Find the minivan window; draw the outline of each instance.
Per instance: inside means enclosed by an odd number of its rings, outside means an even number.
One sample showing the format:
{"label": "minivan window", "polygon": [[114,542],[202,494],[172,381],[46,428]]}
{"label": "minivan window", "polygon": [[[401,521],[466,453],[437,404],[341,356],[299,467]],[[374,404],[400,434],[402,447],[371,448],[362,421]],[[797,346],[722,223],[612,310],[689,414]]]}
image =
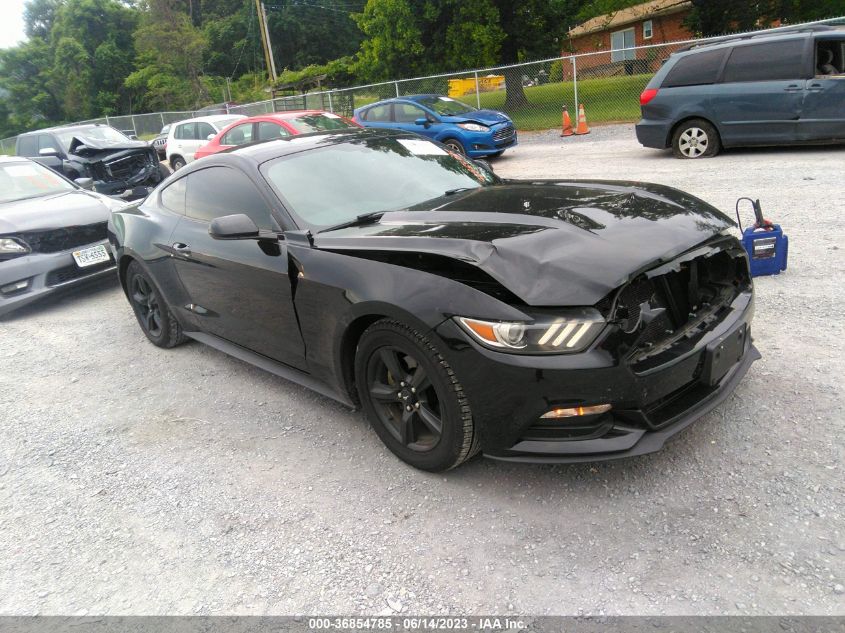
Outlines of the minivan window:
{"label": "minivan window", "polygon": [[804,39],[792,39],[766,43],[738,46],[732,50],[725,69],[723,81],[727,83],[740,82],[789,80],[796,80],[806,78],[804,59]]}
{"label": "minivan window", "polygon": [[663,83],[664,88],[712,84],[716,82],[721,65],[725,56],[725,49],[720,50],[705,51],[680,58],[667,75]]}

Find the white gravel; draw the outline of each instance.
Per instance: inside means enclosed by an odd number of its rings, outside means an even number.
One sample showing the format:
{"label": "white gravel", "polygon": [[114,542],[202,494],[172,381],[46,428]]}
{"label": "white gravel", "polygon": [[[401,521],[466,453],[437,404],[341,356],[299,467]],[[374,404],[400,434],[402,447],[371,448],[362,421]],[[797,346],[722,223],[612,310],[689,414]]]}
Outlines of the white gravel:
{"label": "white gravel", "polygon": [[703,161],[680,161],[637,145],[630,126],[596,128],[591,136],[563,141],[554,133],[523,135],[520,146],[494,164],[502,176],[647,179],[685,189],[730,212],[739,195],[760,196],[767,216],[783,224],[790,237],[790,269],[779,277],[759,279],[754,335],[763,356],[730,400],[655,455],[623,462],[562,467],[509,465],[478,459],[445,477],[416,472],[390,456],[359,414],[196,343],[166,352],[147,344],[115,282],[26,309],[0,322],[0,614],[285,614],[298,613],[747,614],[840,614],[845,612],[845,550],[843,440],[845,436],[842,285],[845,188],[842,148],[742,150]]}

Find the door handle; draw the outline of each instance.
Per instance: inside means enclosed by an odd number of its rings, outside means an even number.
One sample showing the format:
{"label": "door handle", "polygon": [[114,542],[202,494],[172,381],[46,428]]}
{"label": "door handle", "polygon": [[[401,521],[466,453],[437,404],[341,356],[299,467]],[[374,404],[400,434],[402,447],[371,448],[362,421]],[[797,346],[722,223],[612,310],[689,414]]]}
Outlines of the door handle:
{"label": "door handle", "polygon": [[819,92],[823,90],[823,88],[822,84],[817,83],[813,83],[808,86],[808,91],[815,92]]}
{"label": "door handle", "polygon": [[189,256],[191,252],[189,245],[179,242],[175,242],[177,243],[172,244],[172,249],[177,253],[185,256]]}
{"label": "door handle", "polygon": [[797,92],[801,91],[801,90],[800,86],[796,85],[790,85],[784,89],[786,90],[784,91],[791,92]]}

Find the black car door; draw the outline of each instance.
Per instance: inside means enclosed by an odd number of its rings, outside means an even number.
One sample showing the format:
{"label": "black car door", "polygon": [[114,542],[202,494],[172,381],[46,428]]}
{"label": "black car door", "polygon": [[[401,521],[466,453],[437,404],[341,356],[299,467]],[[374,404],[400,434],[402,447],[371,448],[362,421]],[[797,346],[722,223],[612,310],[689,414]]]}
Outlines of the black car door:
{"label": "black car door", "polygon": [[286,245],[280,237],[279,243],[249,239],[237,240],[215,240],[208,233],[210,221],[217,217],[241,213],[250,216],[260,228],[279,232],[279,227],[271,212],[269,204],[256,185],[245,173],[233,167],[212,166],[187,175],[185,214],[170,237],[177,271],[191,303],[190,309],[198,328],[290,366],[305,369],[304,347],[293,306]]}

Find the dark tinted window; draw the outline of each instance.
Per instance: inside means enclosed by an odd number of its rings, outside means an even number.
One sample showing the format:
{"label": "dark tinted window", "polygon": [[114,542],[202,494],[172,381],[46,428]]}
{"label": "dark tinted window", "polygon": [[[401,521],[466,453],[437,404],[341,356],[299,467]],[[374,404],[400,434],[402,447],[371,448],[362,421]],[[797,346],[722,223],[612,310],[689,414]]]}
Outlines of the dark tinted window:
{"label": "dark tinted window", "polygon": [[188,123],[186,124],[177,125],[176,129],[174,133],[174,138],[182,140],[191,140],[196,139],[196,123]]}
{"label": "dark tinted window", "polygon": [[242,173],[232,168],[220,167],[212,167],[192,173],[183,180],[187,180],[186,215],[199,220],[208,221],[221,216],[243,213],[251,217],[258,227],[264,229],[276,230],[276,225],[266,204],[254,184]]}
{"label": "dark tinted window", "polygon": [[21,156],[33,157],[38,155],[38,141],[37,136],[27,136],[25,137],[19,137],[17,144],[17,154]]}
{"label": "dark tinted window", "polygon": [[396,122],[409,123],[413,123],[418,119],[423,118],[423,119],[427,118],[425,111],[418,107],[410,104],[402,104],[394,104],[394,119]]}
{"label": "dark tinted window", "polygon": [[258,140],[263,141],[275,140],[286,137],[290,135],[286,129],[275,123],[267,122],[258,122]]}
{"label": "dark tinted window", "polygon": [[237,146],[246,144],[252,141],[253,124],[251,123],[239,125],[234,127],[224,134],[220,142],[221,145],[230,146]]}
{"label": "dark tinted window", "polygon": [[[217,132],[209,123],[205,122],[196,122],[197,129],[195,139],[202,140],[206,140],[209,135],[214,136]],[[220,127],[226,127],[224,125]]]}
{"label": "dark tinted window", "polygon": [[675,87],[713,84],[717,79],[720,68],[726,52],[725,50],[716,50],[714,51],[705,51],[680,58],[668,74],[663,83],[664,87]]}
{"label": "dark tinted window", "polygon": [[364,120],[371,122],[386,122],[390,121],[390,116],[391,104],[384,105],[376,106],[365,111],[364,116]]}
{"label": "dark tinted window", "polygon": [[802,38],[761,44],[738,46],[733,49],[728,60],[724,74],[723,82],[744,82],[774,80],[797,80],[805,77],[803,54],[804,42]]}
{"label": "dark tinted window", "polygon": [[163,189],[161,193],[161,204],[166,208],[176,213],[185,214],[186,178],[181,178]]}

